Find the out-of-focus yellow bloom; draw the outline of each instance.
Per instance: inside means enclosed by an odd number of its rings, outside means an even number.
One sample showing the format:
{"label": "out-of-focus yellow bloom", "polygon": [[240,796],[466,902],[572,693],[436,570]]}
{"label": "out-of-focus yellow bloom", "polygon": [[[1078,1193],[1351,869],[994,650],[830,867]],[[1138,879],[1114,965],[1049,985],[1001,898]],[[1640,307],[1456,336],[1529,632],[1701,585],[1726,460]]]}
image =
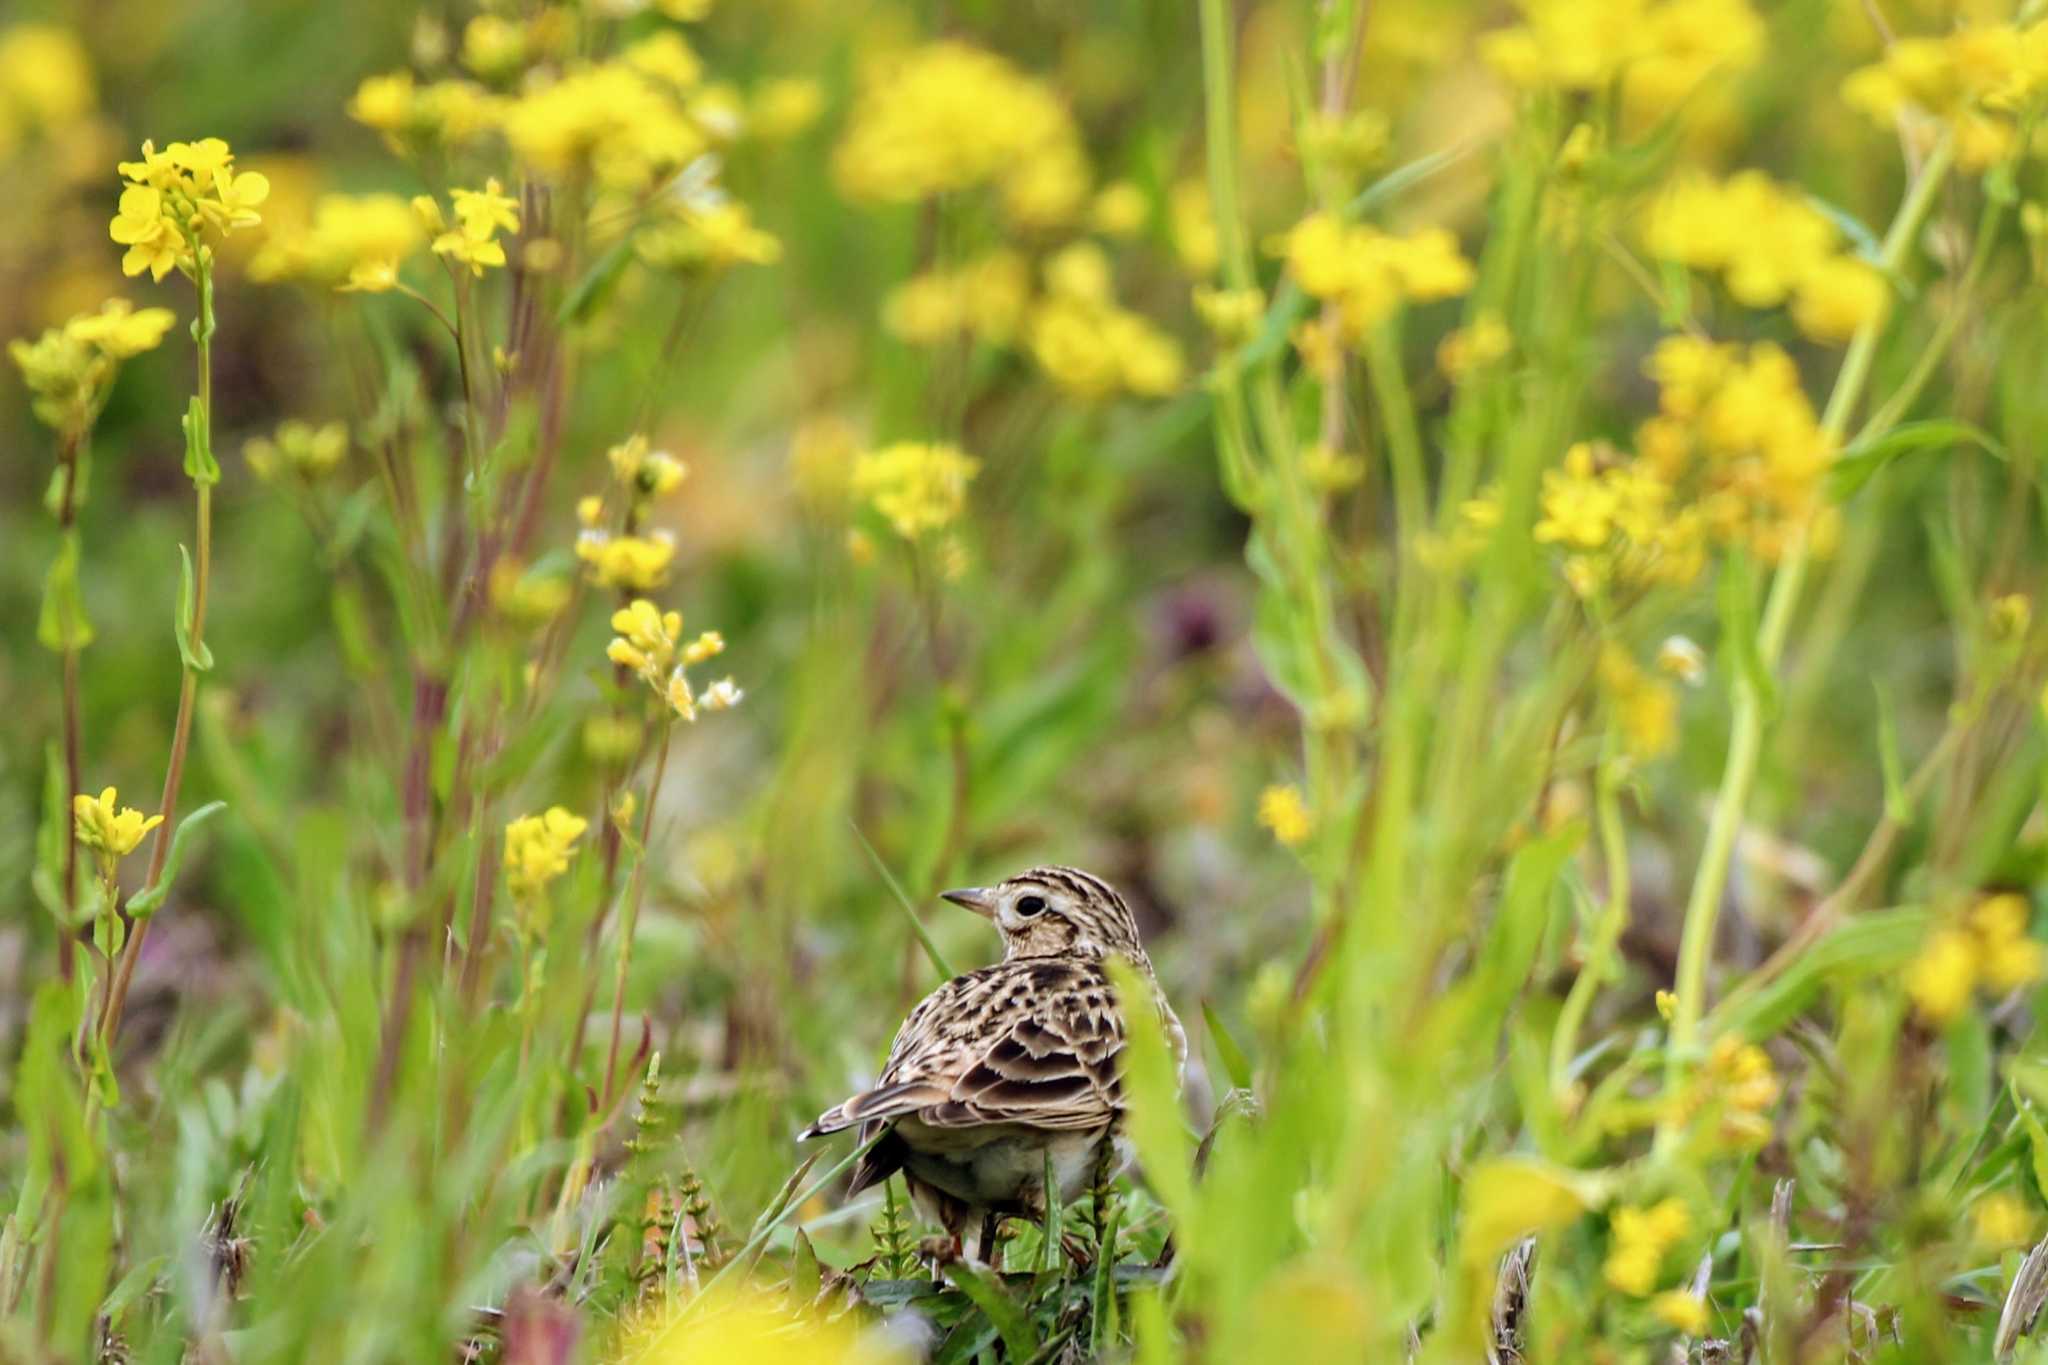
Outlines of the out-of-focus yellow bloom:
{"label": "out-of-focus yellow bloom", "polygon": [[1008,216],[1021,227],[1040,229],[1073,223],[1086,204],[1091,174],[1076,124],[1062,99],[1049,86],[1024,74],[1003,57],[950,39],[920,46],[878,64],[867,76],[832,164],[841,191],[855,200],[902,203],[985,185],[995,186]]}
{"label": "out-of-focus yellow bloom", "polygon": [[301,279],[324,286],[362,292],[380,292],[396,287],[400,265],[422,246],[426,238],[419,218],[405,200],[394,194],[323,195],[314,204],[310,224],[298,232],[273,231],[249,265],[251,276],[266,281]]}
{"label": "out-of-focus yellow bloom", "polygon": [[764,1290],[749,1287],[730,1291],[717,1290],[710,1299],[689,1303],[686,1310],[653,1313],[629,1322],[610,1358],[622,1365],[692,1365],[696,1362],[727,1361],[755,1365],[908,1365],[909,1357],[873,1334],[863,1333],[852,1316],[829,1319]]}
{"label": "out-of-focus yellow bloom", "polygon": [[814,513],[833,514],[843,510],[852,492],[852,473],[860,444],[859,434],[850,422],[835,414],[824,414],[804,420],[793,435],[790,456],[791,479],[799,496]]}
{"label": "out-of-focus yellow bloom", "polygon": [[1355,486],[1363,480],[1367,465],[1361,456],[1340,451],[1317,441],[1302,452],[1301,469],[1303,478],[1310,487],[1320,492],[1331,493]]}
{"label": "out-of-focus yellow bloom", "polygon": [[1679,108],[1712,76],[1737,74],[1762,58],[1766,26],[1745,0],[1521,0],[1524,22],[1486,35],[1480,42],[1481,57],[1508,82],[1522,89],[1594,90],[1617,84],[1632,123],[1642,126]]}
{"label": "out-of-focus yellow bloom", "polygon": [[60,327],[48,329],[32,342],[20,338],[9,342],[8,352],[31,395],[31,407],[37,417],[57,431],[73,436],[83,432],[95,421],[121,361],[155,348],[176,320],[172,312],[162,308],[135,309],[126,299],[109,299],[98,312],[77,315]]}
{"label": "out-of-focus yellow bloom", "polygon": [[1879,62],[1854,71],[1843,84],[1843,98],[1889,131],[1901,107],[1911,105],[1948,122],[1955,133],[1958,164],[1969,170],[1981,170],[2014,154],[2018,144],[2016,117],[2048,87],[2048,25],[2036,22],[2024,28],[2007,22],[1965,25],[1942,37],[1905,37],[1887,45]]}
{"label": "out-of-focus yellow bloom", "polygon": [[1472,374],[1505,357],[1512,348],[1514,338],[1498,314],[1489,310],[1481,313],[1473,322],[1446,335],[1440,343],[1436,355],[1437,364],[1442,373],[1454,383],[1462,382]]}
{"label": "out-of-focus yellow bloom", "polygon": [[1369,167],[1383,158],[1389,146],[1390,130],[1386,115],[1375,109],[1362,109],[1346,113],[1328,113],[1318,110],[1308,114],[1296,135],[1300,160],[1312,170],[1333,170],[1347,177]]}
{"label": "out-of-focus yellow bloom", "polygon": [[270,481],[281,471],[288,471],[308,482],[316,481],[337,468],[348,448],[348,431],[341,422],[330,422],[317,427],[302,420],[292,419],[280,423],[272,437],[254,437],[244,443],[244,459],[260,480]]}
{"label": "out-of-focus yellow bloom", "polygon": [[193,270],[195,251],[203,248],[201,234],[209,230],[216,236],[261,222],[257,208],[269,194],[269,180],[259,172],[235,172],[230,146],[219,138],[173,143],[160,152],[148,140],[143,144],[141,161],[120,163],[118,169],[128,181],[109,229],[112,240],[127,247],[122,263],[123,274],[134,276],[147,269],[158,281],[172,269]]}
{"label": "out-of-focus yellow bloom", "polygon": [[1257,823],[1269,831],[1277,842],[1288,848],[1295,848],[1305,843],[1313,831],[1313,819],[1299,788],[1289,784],[1274,784],[1266,787],[1260,794],[1257,813]]}
{"label": "out-of-focus yellow bloom", "polygon": [[1346,340],[1356,344],[1368,330],[1406,301],[1424,301],[1454,297],[1469,291],[1477,276],[1459,250],[1455,239],[1446,229],[1428,228],[1399,237],[1365,225],[1346,225],[1328,213],[1316,212],[1300,221],[1273,245],[1306,295],[1338,304]]}
{"label": "out-of-focus yellow bloom", "polygon": [[1266,302],[1263,291],[1255,287],[1235,290],[1196,285],[1192,297],[1196,313],[1218,342],[1225,345],[1237,345],[1248,339],[1263,318]]}
{"label": "out-of-focus yellow bloom", "polygon": [[883,326],[893,335],[911,345],[941,345],[967,335],[992,346],[1006,346],[1014,340],[1030,297],[1030,271],[1024,257],[1014,250],[999,248],[955,270],[933,270],[914,277],[890,293],[883,308]]}
{"label": "out-of-focus yellow bloom", "polygon": [[1674,1289],[1657,1294],[1651,1301],[1651,1312],[1662,1322],[1687,1336],[1704,1336],[1709,1324],[1709,1317],[1704,1300],[1687,1290]]}
{"label": "out-of-focus yellow bloom", "polygon": [[815,123],[823,109],[824,95],[817,82],[807,78],[785,77],[765,81],[751,96],[748,118],[748,132],[755,138],[768,142],[782,142],[799,136]]}
{"label": "out-of-focus yellow bloom", "polygon": [[652,450],[645,435],[637,434],[607,450],[607,461],[617,482],[636,498],[663,497],[677,489],[688,475],[688,466],[666,451]]}
{"label": "out-of-focus yellow bloom", "polygon": [[503,194],[501,184],[492,177],[481,190],[455,189],[451,194],[456,226],[448,228],[436,203],[423,195],[414,201],[415,213],[429,230],[437,231],[431,250],[469,268],[473,275],[481,277],[488,268],[505,266],[507,259],[503,245],[495,239],[499,229],[516,233],[521,225],[516,200]]}
{"label": "out-of-focus yellow bloom", "polygon": [[665,583],[674,554],[674,541],[663,531],[647,536],[612,535],[592,528],[583,530],[576,543],[576,554],[589,568],[592,580],[601,586],[639,592],[651,591]]}
{"label": "out-of-focus yellow bloom", "polygon": [[1791,297],[1794,321],[1812,339],[1840,345],[1862,326],[1881,317],[1888,302],[1888,288],[1875,268],[1841,251],[1840,233],[1832,222],[1796,192],[1782,187],[1761,172],[1745,171],[1721,182],[1693,172],[1672,182],[1654,199],[1643,224],[1644,246],[1653,256],[1722,275],[1731,294],[1747,307],[1776,307]]}
{"label": "out-of-focus yellow bloom", "polygon": [[1977,976],[1977,954],[1969,933],[1955,928],[1940,928],[1930,935],[1906,973],[1905,986],[1920,1016],[1936,1026],[1953,1020],[1968,1003],[1975,988]]}
{"label": "out-of-focus yellow bloom", "polygon": [[536,627],[554,620],[567,606],[573,594],[572,584],[559,575],[530,572],[525,564],[511,557],[502,557],[493,565],[489,581],[489,594],[493,610],[504,620],[525,627]]}
{"label": "out-of-focus yellow bloom", "polygon": [[96,101],[94,76],[87,52],[73,31],[53,24],[27,23],[0,30],[0,127],[12,121],[31,129],[56,127],[71,122],[92,110]]}
{"label": "out-of-focus yellow bloom", "polygon": [[545,176],[563,181],[586,169],[603,189],[626,192],[646,190],[662,175],[683,167],[712,147],[710,133],[678,101],[676,92],[665,83],[621,61],[573,67],[558,78],[527,89],[503,111],[503,130],[517,157]]}
{"label": "out-of-focus yellow bloom", "polygon": [[73,798],[75,832],[79,843],[99,854],[103,870],[110,872],[112,865],[132,852],[149,832],[164,821],[161,814],[146,817],[135,808],[119,807],[116,788],[109,786],[96,797],[81,793]]}
{"label": "out-of-focus yellow bloom", "polygon": [[693,642],[681,642],[682,619],[677,612],[662,613],[651,601],[638,598],[614,614],[611,627],[618,633],[607,648],[607,657],[615,664],[633,671],[677,717],[694,723],[701,710],[719,711],[738,706],[744,695],[730,677],[715,681],[699,696],[688,679],[687,668],[724,652],[724,638],[715,631],[702,632]]}
{"label": "out-of-focus yellow bloom", "polygon": [[628,46],[622,54],[622,60],[631,68],[680,91],[693,90],[703,82],[703,63],[686,39],[672,30],[661,30]]}
{"label": "out-of-focus yellow bloom", "polygon": [[2005,643],[2023,640],[2031,628],[2032,605],[2030,599],[2023,593],[2008,593],[1993,599],[1986,614],[1986,633],[1994,641]]}
{"label": "out-of-focus yellow bloom", "polygon": [[1135,237],[1143,229],[1149,215],[1149,204],[1143,191],[1131,181],[1116,181],[1104,187],[1096,197],[1090,211],[1090,225],[1094,231],[1113,238]]}
{"label": "out-of-focus yellow bloom", "polygon": [[1644,671],[1621,645],[1610,643],[1602,648],[1597,674],[1629,755],[1644,762],[1661,756],[1672,750],[1677,743],[1679,701],[1677,692],[1668,684]]}
{"label": "out-of-focus yellow bloom", "polygon": [[852,486],[858,494],[867,499],[900,536],[912,541],[954,523],[965,508],[967,487],[979,471],[979,462],[952,445],[943,443],[899,442],[858,456],[853,467]]}
{"label": "out-of-focus yellow bloom", "polygon": [[682,271],[720,271],[741,265],[771,265],[781,260],[783,249],[780,239],[755,225],[746,204],[725,200],[701,206],[683,205],[639,231],[634,238],[634,248],[643,261],[658,268]]}
{"label": "out-of-focus yellow bloom", "polygon": [[2025,1200],[2011,1190],[1998,1190],[1985,1195],[1972,1205],[1970,1212],[1972,1235],[1980,1247],[2000,1249],[2025,1245],[2034,1239],[2038,1219]]}
{"label": "out-of-focus yellow bloom", "polygon": [[504,865],[506,869],[508,890],[517,899],[527,899],[540,895],[551,882],[567,871],[576,842],[587,829],[588,821],[557,805],[538,815],[526,815],[510,821],[505,828]]}
{"label": "out-of-focus yellow bloom", "polygon": [[1685,1205],[1674,1197],[1649,1207],[1626,1207],[1616,1210],[1611,1221],[1610,1252],[1602,1268],[1607,1284],[1624,1293],[1639,1296],[1651,1293],[1666,1255],[1691,1229],[1691,1217]]}
{"label": "out-of-focus yellow bloom", "polygon": [[1969,914],[1968,925],[1976,943],[1980,973],[1986,985],[1994,992],[2004,993],[2035,982],[2044,974],[2044,947],[2027,936],[2030,909],[2020,894],[2002,893],[1982,900]]}

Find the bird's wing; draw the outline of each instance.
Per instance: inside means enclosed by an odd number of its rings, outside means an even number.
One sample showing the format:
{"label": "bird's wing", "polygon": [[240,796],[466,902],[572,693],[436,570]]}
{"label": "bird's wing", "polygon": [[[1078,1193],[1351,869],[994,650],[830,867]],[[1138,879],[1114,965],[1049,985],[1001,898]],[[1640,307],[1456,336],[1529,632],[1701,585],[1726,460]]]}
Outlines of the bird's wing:
{"label": "bird's wing", "polygon": [[914,1111],[919,1120],[936,1128],[1010,1123],[1055,1130],[1089,1130],[1110,1122],[1121,1108],[1119,1070],[1126,1033],[1108,980],[1099,963],[1052,959],[1009,962],[969,1045],[954,1051],[945,1070],[947,1095]]}

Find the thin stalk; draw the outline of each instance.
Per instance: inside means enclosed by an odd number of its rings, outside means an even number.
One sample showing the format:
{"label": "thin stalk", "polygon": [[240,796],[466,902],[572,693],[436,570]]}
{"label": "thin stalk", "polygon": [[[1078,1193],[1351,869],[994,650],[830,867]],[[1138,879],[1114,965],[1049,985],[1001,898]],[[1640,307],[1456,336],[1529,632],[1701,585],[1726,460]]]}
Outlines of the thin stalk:
{"label": "thin stalk", "polygon": [[[189,659],[183,661],[180,695],[159,811],[163,819],[156,829],[143,889],[154,890],[163,875],[176,819],[200,675]],[[211,256],[203,249],[195,252],[198,317],[194,332],[197,356],[196,397],[200,439],[210,451],[212,404],[212,365],[211,344],[215,328]],[[197,523],[192,608],[187,624],[191,653],[202,654],[210,580],[211,546],[211,481],[195,477]],[[115,972],[100,1025],[103,1043],[111,1052],[137,962],[154,914],[133,923]]]}
{"label": "thin stalk", "polygon": [[[66,798],[61,816],[65,840],[63,887],[65,919],[58,936],[59,977],[68,984],[75,974],[75,925],[78,903],[78,847],[76,824],[71,813],[82,790],[82,729],[78,646],[67,637],[61,659],[63,748],[66,776]],[[77,490],[86,432],[65,439],[59,458],[63,476],[58,511],[60,538],[68,539],[76,534]]]}
{"label": "thin stalk", "polygon": [[639,831],[640,846],[634,865],[620,930],[621,938],[615,975],[608,1047],[600,1111],[608,1107],[613,1095],[621,1034],[623,1003],[638,915],[644,891],[645,873],[652,822],[666,768],[673,735],[673,721],[665,719]]}
{"label": "thin stalk", "polygon": [[1589,952],[1567,995],[1553,1033],[1550,1070],[1553,1096],[1563,1097],[1568,1090],[1570,1065],[1577,1052],[1583,1022],[1600,988],[1613,974],[1616,963],[1616,948],[1630,918],[1630,872],[1620,805],[1621,762],[1613,726],[1610,722],[1596,782],[1595,813],[1606,873],[1606,902],[1595,928]]}
{"label": "thin stalk", "polygon": [[[1765,701],[1754,678],[1737,677],[1729,749],[1685,914],[1674,987],[1675,1003],[1666,1069],[1667,1090],[1678,1085],[1698,1046],[1700,1021],[1704,1010],[1705,976],[1733,854],[1755,778],[1762,746]],[[1758,632],[1757,649],[1765,670],[1774,669],[1780,659],[1810,559],[1809,528],[1801,524],[1774,578]],[[1895,216],[1883,245],[1881,265],[1888,273],[1900,270],[1953,160],[1953,143],[1945,137],[1925,161]],[[1883,323],[1882,317],[1865,323],[1853,337],[1821,420],[1822,436],[1831,445],[1838,444],[1865,389]],[[1659,1145],[1667,1150],[1677,1131],[1668,1119],[1659,1134]]]}

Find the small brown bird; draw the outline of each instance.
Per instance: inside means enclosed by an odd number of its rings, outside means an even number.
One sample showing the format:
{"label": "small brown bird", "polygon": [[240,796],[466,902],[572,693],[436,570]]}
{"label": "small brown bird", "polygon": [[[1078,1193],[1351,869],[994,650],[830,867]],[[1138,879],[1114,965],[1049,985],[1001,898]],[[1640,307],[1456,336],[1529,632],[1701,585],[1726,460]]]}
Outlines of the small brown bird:
{"label": "small brown bird", "polygon": [[987,1261],[999,1222],[1005,1216],[1043,1217],[1048,1157],[1062,1203],[1082,1192],[1105,1154],[1115,1171],[1127,1162],[1120,1081],[1125,1025],[1104,964],[1112,955],[1126,959],[1148,985],[1177,1067],[1185,1065],[1186,1035],[1159,988],[1128,906],[1113,888],[1085,871],[1040,866],[994,886],[942,892],[944,898],[994,921],[1006,946],[1002,962],[957,976],[927,996],[902,1023],[876,1085],[831,1108],[799,1136],[804,1140],[859,1125],[863,1141],[887,1127],[888,1133],[855,1167],[851,1193],[880,1183],[901,1169],[915,1205],[959,1243],[963,1229],[982,1218],[977,1253]]}

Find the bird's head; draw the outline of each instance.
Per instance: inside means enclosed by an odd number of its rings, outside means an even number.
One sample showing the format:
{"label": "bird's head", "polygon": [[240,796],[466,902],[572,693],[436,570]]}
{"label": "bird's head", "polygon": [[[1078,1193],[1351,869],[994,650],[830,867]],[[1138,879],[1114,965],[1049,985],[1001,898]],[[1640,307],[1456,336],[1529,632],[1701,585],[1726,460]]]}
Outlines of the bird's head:
{"label": "bird's head", "polygon": [[1074,868],[1050,866],[1031,869],[992,886],[956,889],[941,893],[943,898],[993,921],[1004,939],[1006,960],[1024,957],[1079,956],[1098,958],[1118,954],[1140,964],[1146,963],[1131,910],[1114,888],[1092,875]]}

